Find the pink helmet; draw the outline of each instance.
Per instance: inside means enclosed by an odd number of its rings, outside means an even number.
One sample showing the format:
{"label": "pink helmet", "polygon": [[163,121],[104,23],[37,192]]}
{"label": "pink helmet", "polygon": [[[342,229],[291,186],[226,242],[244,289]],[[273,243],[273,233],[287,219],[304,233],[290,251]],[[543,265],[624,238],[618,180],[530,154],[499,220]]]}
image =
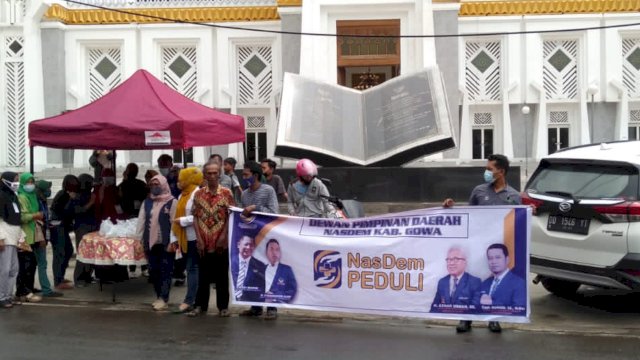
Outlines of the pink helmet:
{"label": "pink helmet", "polygon": [[307,159],[301,159],[297,162],[296,167],[296,172],[297,176],[316,176],[318,172],[317,173],[317,168],[316,166],[311,160]]}

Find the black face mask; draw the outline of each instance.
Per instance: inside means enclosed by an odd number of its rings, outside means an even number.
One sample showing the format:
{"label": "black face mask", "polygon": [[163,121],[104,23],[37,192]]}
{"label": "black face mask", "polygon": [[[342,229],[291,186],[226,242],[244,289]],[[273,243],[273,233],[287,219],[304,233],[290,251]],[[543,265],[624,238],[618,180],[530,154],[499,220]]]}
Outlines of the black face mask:
{"label": "black face mask", "polygon": [[309,185],[313,179],[313,178],[310,180],[305,180],[304,178],[300,178],[301,182],[305,184],[305,185]]}

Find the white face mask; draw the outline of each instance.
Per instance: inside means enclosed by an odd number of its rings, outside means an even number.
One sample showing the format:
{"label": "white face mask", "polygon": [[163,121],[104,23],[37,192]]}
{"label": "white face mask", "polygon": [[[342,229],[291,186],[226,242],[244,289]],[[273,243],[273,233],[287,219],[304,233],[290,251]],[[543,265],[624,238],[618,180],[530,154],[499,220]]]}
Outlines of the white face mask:
{"label": "white face mask", "polygon": [[19,182],[10,182],[4,179],[2,179],[3,183],[8,187],[14,192],[17,192],[19,187]]}
{"label": "white face mask", "polygon": [[35,185],[33,184],[27,184],[23,186],[24,191],[28,193],[30,193],[34,191],[35,189]]}
{"label": "white face mask", "polygon": [[170,168],[159,168],[160,173],[164,176],[166,177],[169,173],[170,172]]}

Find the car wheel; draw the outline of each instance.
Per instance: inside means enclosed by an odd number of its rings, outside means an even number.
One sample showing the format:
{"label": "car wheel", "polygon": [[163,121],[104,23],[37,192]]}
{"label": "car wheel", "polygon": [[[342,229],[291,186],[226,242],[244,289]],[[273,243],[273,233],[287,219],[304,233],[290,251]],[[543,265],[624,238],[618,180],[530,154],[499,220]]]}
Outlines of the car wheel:
{"label": "car wheel", "polygon": [[581,284],[575,282],[569,281],[550,278],[544,278],[540,281],[545,289],[555,295],[562,297],[569,297],[575,295],[577,291]]}

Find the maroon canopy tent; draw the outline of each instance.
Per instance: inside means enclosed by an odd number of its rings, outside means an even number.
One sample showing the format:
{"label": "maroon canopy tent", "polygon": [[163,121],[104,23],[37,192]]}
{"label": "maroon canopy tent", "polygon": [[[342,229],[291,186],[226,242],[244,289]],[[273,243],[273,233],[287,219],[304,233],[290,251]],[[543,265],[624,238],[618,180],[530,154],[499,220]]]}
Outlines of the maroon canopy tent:
{"label": "maroon canopy tent", "polygon": [[56,116],[34,121],[29,124],[29,139],[31,147],[38,146],[66,149],[146,150],[151,149],[184,149],[196,146],[210,146],[241,142],[245,140],[244,120],[241,116],[229,114],[210,108],[191,100],[170,88],[145,70],[138,70],[128,79],[103,97],[81,108]]}

